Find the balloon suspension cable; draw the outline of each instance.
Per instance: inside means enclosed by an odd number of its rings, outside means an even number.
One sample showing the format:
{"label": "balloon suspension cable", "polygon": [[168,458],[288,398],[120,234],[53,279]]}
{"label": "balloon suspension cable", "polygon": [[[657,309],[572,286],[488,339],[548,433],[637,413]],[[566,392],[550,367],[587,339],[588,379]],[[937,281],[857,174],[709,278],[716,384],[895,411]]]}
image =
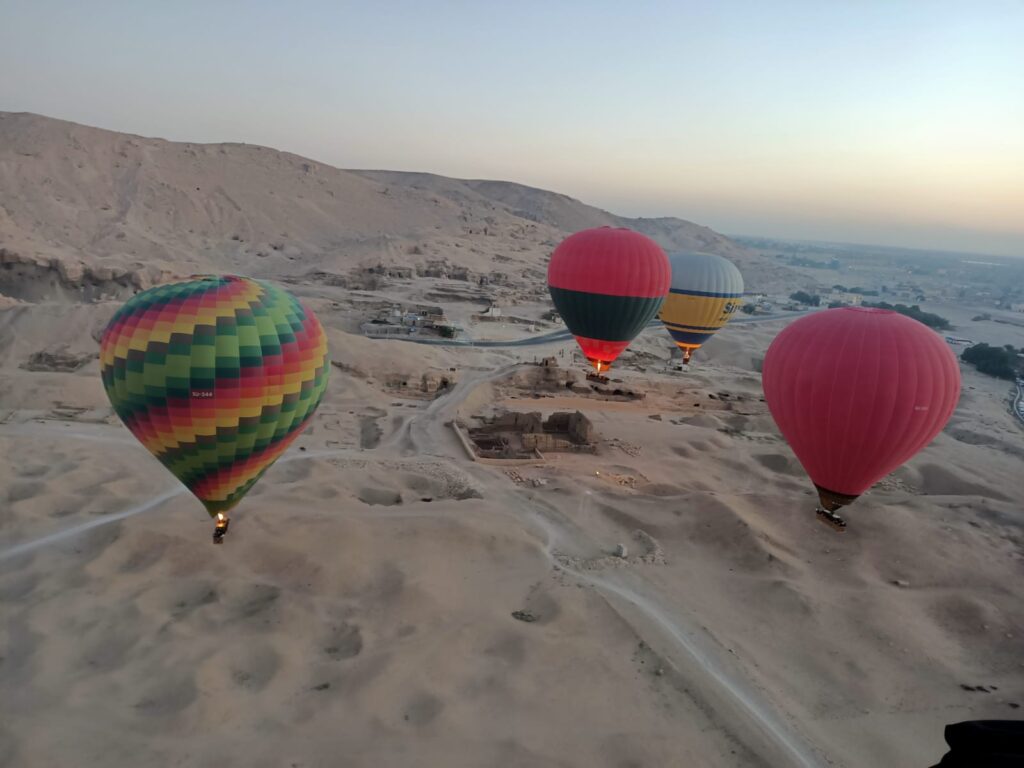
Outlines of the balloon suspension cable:
{"label": "balloon suspension cable", "polygon": [[230,521],[228,517],[222,512],[218,512],[215,521],[215,528],[213,534],[213,544],[221,544],[227,532]]}

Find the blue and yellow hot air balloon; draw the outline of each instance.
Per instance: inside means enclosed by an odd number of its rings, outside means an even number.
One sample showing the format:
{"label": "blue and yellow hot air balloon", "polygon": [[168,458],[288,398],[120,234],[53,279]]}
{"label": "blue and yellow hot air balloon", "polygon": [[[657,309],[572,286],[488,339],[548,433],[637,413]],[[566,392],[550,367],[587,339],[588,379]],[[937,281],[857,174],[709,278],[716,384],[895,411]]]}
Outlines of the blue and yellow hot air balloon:
{"label": "blue and yellow hot air balloon", "polygon": [[719,255],[697,252],[684,252],[669,255],[672,272],[671,287],[659,313],[659,317],[675,342],[683,351],[684,363],[688,363],[693,352],[700,347],[716,332],[726,324],[742,303],[743,279],[735,265]]}

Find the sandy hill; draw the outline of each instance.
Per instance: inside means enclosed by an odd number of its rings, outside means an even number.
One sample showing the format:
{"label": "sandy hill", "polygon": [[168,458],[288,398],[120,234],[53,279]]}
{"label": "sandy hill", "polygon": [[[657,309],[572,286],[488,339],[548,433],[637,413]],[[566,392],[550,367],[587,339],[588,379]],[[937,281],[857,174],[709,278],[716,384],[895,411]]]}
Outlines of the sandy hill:
{"label": "sandy hill", "polygon": [[[456,228],[463,210],[444,201],[433,202],[417,192],[392,191],[362,177],[305,158],[256,146],[177,143],[111,132],[28,114],[0,114],[0,194],[6,202],[0,220],[0,240],[10,250],[26,254],[97,260],[128,266],[194,264],[242,269],[266,255],[328,254],[379,239],[382,235],[401,236],[429,230]],[[276,259],[258,269],[272,272]]]}
{"label": "sandy hill", "polygon": [[432,174],[391,171],[355,171],[366,178],[436,193],[456,202],[482,200],[498,204],[514,215],[530,221],[548,225],[567,233],[600,226],[621,226],[645,233],[658,241],[668,250],[697,250],[716,253],[742,261],[750,258],[750,253],[743,247],[709,228],[676,217],[632,218],[620,216],[587,204],[563,194],[505,181],[452,179]]}
{"label": "sandy hill", "polygon": [[720,253],[741,262],[749,279],[773,275],[750,252],[709,229],[680,219],[625,219],[559,194],[507,182],[455,180],[433,175],[375,171],[346,171],[289,153],[253,145],[180,143],[113,132],[26,113],[0,113],[0,257],[6,268],[0,275],[0,294],[30,301],[54,297],[64,287],[88,284],[87,299],[104,292],[123,295],[117,285],[140,287],[169,274],[213,269],[267,276],[296,276],[315,270],[344,271],[360,264],[442,260],[484,273],[497,267],[505,271],[542,268],[554,244],[571,231],[604,224],[633,227],[656,238],[668,249],[702,249]]}

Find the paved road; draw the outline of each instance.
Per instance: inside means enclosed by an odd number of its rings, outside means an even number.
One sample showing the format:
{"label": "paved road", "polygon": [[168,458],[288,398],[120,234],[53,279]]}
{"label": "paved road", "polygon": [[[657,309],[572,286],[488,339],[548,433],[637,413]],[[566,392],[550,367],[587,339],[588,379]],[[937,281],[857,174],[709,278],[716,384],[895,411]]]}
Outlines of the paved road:
{"label": "paved road", "polygon": [[[573,335],[565,328],[543,334],[511,340],[458,340],[429,337],[405,336],[372,336],[367,338],[395,340],[430,345],[489,348],[528,347],[569,340]],[[814,310],[803,310],[770,315],[733,318],[726,327],[734,325],[766,322],[775,320],[793,318],[807,314]],[[655,319],[648,324],[647,328],[663,328],[660,320]]]}

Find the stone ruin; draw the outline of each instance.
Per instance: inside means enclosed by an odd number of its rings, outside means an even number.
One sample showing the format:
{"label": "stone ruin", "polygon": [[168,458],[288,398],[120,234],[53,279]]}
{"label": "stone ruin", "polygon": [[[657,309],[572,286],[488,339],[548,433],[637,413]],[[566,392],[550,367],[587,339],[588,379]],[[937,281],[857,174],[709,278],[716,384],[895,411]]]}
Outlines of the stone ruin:
{"label": "stone ruin", "polygon": [[432,399],[447,391],[454,386],[456,379],[456,373],[443,373],[432,371],[426,371],[417,379],[416,375],[393,374],[386,376],[384,383],[387,388],[400,393],[406,397],[425,399]]}
{"label": "stone ruin", "polygon": [[594,399],[625,402],[638,401],[646,398],[646,392],[629,387],[620,380],[608,377],[599,377],[595,374],[583,375],[576,368],[562,368],[559,358],[554,356],[548,356],[512,374],[509,381],[512,386],[530,391],[534,397],[546,396],[540,393],[555,393],[567,390],[576,395]]}
{"label": "stone ruin", "polygon": [[382,263],[376,264],[378,265],[367,267],[363,270],[365,274],[374,275],[395,279],[410,279],[413,275],[413,269],[410,267],[406,267],[394,265],[386,265]]}
{"label": "stone ruin", "polygon": [[573,413],[554,413],[543,423],[540,431],[523,433],[521,437],[524,447],[533,449],[539,452],[575,452],[592,453],[596,451],[596,446],[592,441],[594,437],[593,425],[585,415],[577,411]]}
{"label": "stone ruin", "polygon": [[478,284],[481,286],[493,285],[498,286],[505,286],[509,285],[509,275],[506,273],[493,271],[486,275],[480,275],[478,278]]}
{"label": "stone ruin", "polygon": [[0,295],[27,302],[43,302],[61,299],[89,303],[114,299],[125,299],[154,285],[169,282],[178,277],[172,271],[154,266],[146,267],[136,263],[133,267],[88,263],[68,258],[20,254],[0,246]]}
{"label": "stone ruin", "polygon": [[25,370],[37,372],[74,372],[98,357],[98,352],[82,353],[72,353],[65,345],[52,350],[45,350],[32,353],[26,362],[22,363],[20,367]]}
{"label": "stone ruin", "polygon": [[478,456],[482,458],[513,459],[536,458],[542,453],[559,452],[577,452],[592,453],[596,451],[594,427],[591,422],[582,412],[555,412],[545,420],[539,412],[507,412],[490,419],[479,417],[482,425],[468,429],[470,439]]}

